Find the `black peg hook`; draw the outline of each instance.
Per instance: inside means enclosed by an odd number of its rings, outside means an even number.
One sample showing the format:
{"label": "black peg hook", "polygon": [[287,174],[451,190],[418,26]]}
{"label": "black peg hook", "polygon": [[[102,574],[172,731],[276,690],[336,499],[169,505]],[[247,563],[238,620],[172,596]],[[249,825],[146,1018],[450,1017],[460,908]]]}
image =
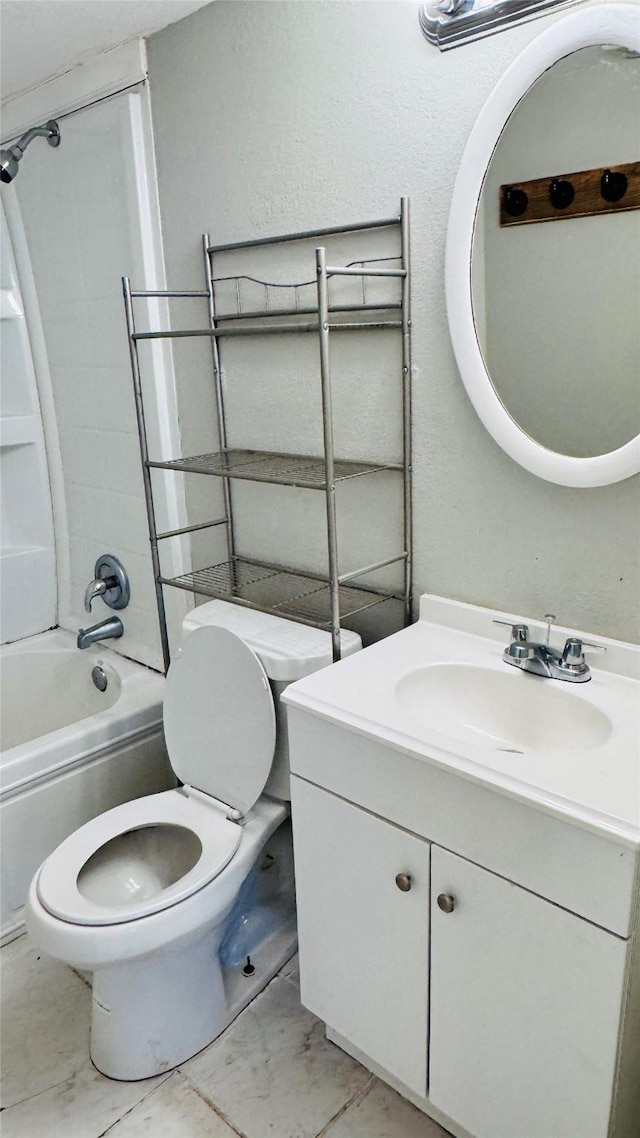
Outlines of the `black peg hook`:
{"label": "black peg hook", "polygon": [[504,194],[504,205],[506,213],[510,216],[520,216],[526,211],[528,204],[528,197],[525,191],[511,187],[506,187]]}
{"label": "black peg hook", "polygon": [[605,169],[602,174],[600,182],[600,189],[602,198],[606,201],[612,203],[621,200],[626,192],[628,184],[628,179],[624,173],[612,171],[609,169]]}
{"label": "black peg hook", "polygon": [[557,209],[565,209],[574,201],[575,193],[572,183],[564,179],[554,178],[549,185],[549,199],[552,206]]}

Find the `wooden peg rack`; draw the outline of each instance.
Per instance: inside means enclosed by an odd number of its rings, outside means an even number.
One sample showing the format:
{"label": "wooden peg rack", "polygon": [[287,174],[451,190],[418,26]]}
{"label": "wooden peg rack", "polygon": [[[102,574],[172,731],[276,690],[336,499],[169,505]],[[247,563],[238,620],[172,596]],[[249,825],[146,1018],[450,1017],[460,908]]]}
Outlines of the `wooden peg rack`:
{"label": "wooden peg rack", "polygon": [[640,161],[625,164],[539,178],[527,181],[504,184],[500,188],[500,227],[626,211],[640,208]]}

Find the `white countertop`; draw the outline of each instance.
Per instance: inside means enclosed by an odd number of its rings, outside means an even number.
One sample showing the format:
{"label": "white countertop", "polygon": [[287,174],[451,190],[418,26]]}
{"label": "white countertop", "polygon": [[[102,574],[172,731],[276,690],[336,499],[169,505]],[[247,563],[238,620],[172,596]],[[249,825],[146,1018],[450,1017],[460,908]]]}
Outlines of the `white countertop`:
{"label": "white countertop", "polygon": [[[502,660],[502,652],[509,639],[509,630],[491,623],[497,618],[529,623],[531,639],[544,639],[540,622],[426,595],[421,602],[421,618],[417,623],[351,657],[291,685],[282,697],[286,702],[400,751],[410,754],[592,830],[607,834],[637,849],[640,842],[640,647],[586,634],[585,638],[607,647],[607,654],[589,657],[593,677],[586,683],[571,683],[537,677],[511,667]],[[591,748],[534,750],[512,753],[496,747],[490,740],[462,741],[436,731],[402,707],[395,695],[396,683],[407,673],[430,664],[466,664],[513,674],[514,683],[553,685],[601,710],[612,723],[612,732],[604,742]],[[550,643],[560,646],[575,630],[554,627]]]}

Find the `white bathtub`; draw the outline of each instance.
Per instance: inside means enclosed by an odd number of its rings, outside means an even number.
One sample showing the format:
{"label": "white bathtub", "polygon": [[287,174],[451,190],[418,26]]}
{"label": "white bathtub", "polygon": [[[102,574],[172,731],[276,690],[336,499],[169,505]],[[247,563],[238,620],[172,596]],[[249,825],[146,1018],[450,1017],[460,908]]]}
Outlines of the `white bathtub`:
{"label": "white bathtub", "polygon": [[[79,652],[72,634],[58,629],[3,647],[0,656],[0,812],[2,888],[1,899],[1,935],[4,942],[23,929],[23,908],[30,880],[42,862],[62,840],[89,819],[122,802],[175,785],[162,737],[162,701],[165,678],[99,645]],[[90,674],[95,665],[100,665],[107,677],[107,689],[101,693],[94,685]]]}

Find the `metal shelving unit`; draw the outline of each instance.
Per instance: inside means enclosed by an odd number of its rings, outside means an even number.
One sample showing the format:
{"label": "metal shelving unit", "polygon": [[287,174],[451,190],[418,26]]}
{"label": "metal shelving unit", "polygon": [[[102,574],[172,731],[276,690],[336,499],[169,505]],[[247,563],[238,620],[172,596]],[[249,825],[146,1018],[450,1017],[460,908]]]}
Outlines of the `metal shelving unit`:
{"label": "metal shelving unit", "polygon": [[[229,449],[223,452],[189,457],[163,462],[148,462],[151,468],[182,471],[188,473],[196,473],[326,491],[327,485],[324,459],[311,456],[249,450]],[[334,482],[340,482],[384,470],[402,470],[402,464],[384,463],[377,464],[344,460],[334,460]]]}
{"label": "metal shelving unit", "polygon": [[[163,588],[170,586],[270,612],[332,632],[334,661],[340,658],[340,626],[350,616],[391,599],[403,601],[406,624],[410,621],[412,580],[410,263],[409,258],[409,201],[403,197],[399,216],[374,221],[213,246],[207,234],[202,238],[206,286],[205,290],[133,290],[128,278],[122,278],[157,604],[165,669],[170,661]],[[227,430],[220,362],[220,342],[224,337],[311,332],[319,337],[324,452],[321,456],[229,448],[227,444]],[[401,463],[358,462],[334,457],[330,346],[333,331],[397,328],[402,337],[402,378],[403,454]],[[157,462],[149,458],[138,344],[148,339],[208,337],[211,345],[220,451]],[[231,487],[234,478],[325,492],[329,574],[312,574],[295,567],[277,565],[236,554]],[[339,573],[335,489],[339,482],[377,474],[383,471],[398,471],[403,479],[403,549],[393,556],[345,574]],[[244,275],[217,277],[213,269],[216,255],[240,250],[393,227],[399,231],[399,255],[358,261],[347,265],[327,265],[325,248],[316,248],[316,280],[282,284]],[[161,533],[157,531],[151,474],[153,469],[208,475],[221,479],[225,508],[223,517]],[[163,576],[158,542],[215,526],[226,527],[227,561],[175,577]],[[152,297],[207,300],[209,327],[192,330],[137,331],[133,300]],[[362,304],[330,304],[329,281],[341,277],[361,278]],[[404,589],[400,592],[364,584],[358,579],[399,561],[404,566]],[[371,278],[397,279],[401,286],[401,303],[373,303],[367,299],[367,281]],[[265,291],[263,309],[242,310],[242,281]],[[234,285],[236,310],[217,312],[216,288]],[[269,301],[273,290],[288,289],[294,304],[272,308]],[[300,291],[312,285],[317,289],[317,305],[301,304]]]}

